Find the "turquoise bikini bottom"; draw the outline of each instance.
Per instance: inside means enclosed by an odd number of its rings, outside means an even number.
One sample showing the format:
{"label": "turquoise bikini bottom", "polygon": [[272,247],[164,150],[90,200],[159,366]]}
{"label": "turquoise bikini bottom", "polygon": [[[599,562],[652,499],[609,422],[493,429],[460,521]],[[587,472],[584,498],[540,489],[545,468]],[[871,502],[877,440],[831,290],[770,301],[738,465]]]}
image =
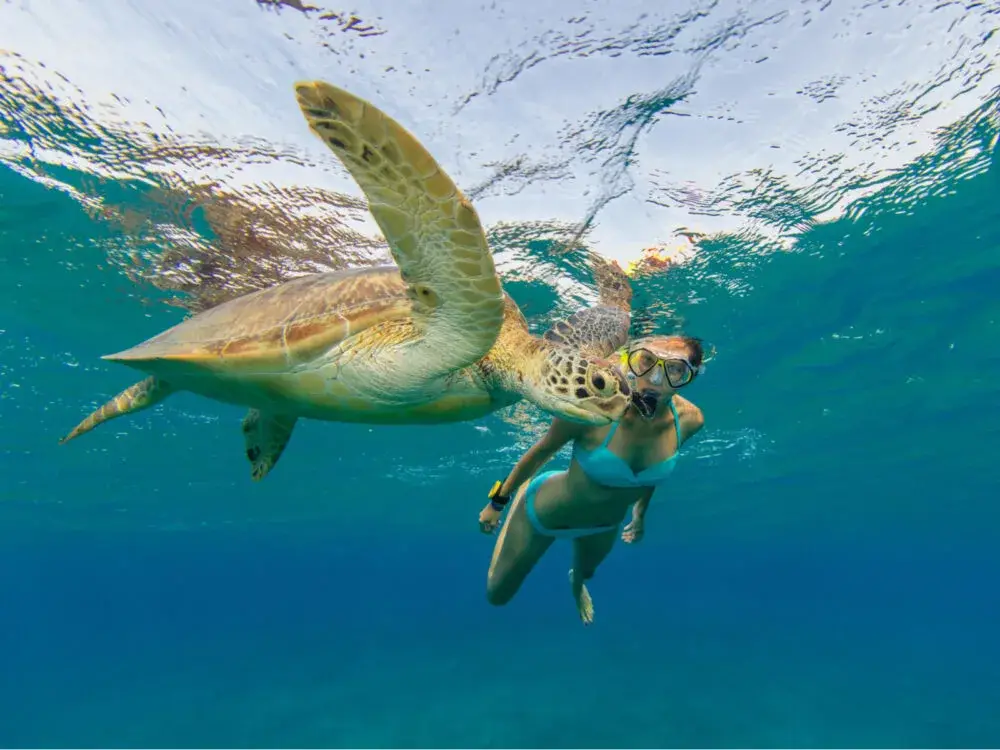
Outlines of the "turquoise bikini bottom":
{"label": "turquoise bikini bottom", "polygon": [[608,526],[561,529],[549,529],[543,526],[538,517],[535,508],[535,497],[538,489],[548,478],[563,472],[555,471],[547,471],[533,477],[526,488],[524,500],[527,517],[534,529],[540,534],[556,538],[576,538],[594,535],[618,529],[620,524]]}

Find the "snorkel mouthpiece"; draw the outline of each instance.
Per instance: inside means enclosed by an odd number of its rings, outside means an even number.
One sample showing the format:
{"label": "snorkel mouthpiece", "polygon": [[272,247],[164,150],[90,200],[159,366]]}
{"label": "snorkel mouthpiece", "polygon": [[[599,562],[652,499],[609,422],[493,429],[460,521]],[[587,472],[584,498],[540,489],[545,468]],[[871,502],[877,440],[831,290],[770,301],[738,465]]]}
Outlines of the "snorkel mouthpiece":
{"label": "snorkel mouthpiece", "polygon": [[655,415],[659,400],[659,394],[655,392],[646,390],[641,392],[633,391],[632,398],[632,404],[643,418],[650,419]]}
{"label": "snorkel mouthpiece", "polygon": [[[622,366],[624,370],[626,379],[631,389],[631,404],[644,419],[651,419],[655,414],[659,400],[659,393],[650,390],[639,391],[637,387],[639,380],[628,364],[628,352],[623,352],[622,357]],[[651,375],[650,382],[655,385],[661,385],[663,378],[662,368],[655,368]]]}

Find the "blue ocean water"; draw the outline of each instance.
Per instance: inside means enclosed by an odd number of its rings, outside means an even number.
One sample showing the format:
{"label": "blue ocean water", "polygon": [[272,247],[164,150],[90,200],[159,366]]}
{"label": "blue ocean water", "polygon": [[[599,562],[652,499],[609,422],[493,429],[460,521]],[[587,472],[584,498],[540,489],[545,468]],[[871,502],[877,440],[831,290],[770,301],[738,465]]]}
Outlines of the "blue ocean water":
{"label": "blue ocean water", "polygon": [[[376,427],[301,423],[279,465],[262,483],[251,483],[236,410],[185,394],[62,446],[56,441],[89,411],[135,379],[100,357],[160,332],[187,312],[269,281],[276,272],[372,263],[382,246],[361,228],[364,211],[348,183],[303,197],[284,189],[276,173],[306,164],[301,174],[338,175],[299,155],[297,123],[290,99],[244,124],[232,142],[195,128],[161,130],[156,151],[140,131],[80,104],[92,95],[72,74],[125,68],[131,25],[170,28],[175,73],[145,83],[151,107],[188,68],[192,100],[163,108],[181,119],[240,106],[247,89],[236,50],[201,61],[196,40],[231,30],[187,23],[184,3],[169,12],[134,4],[123,17],[63,4],[60,13],[0,4],[0,747],[991,747],[1000,742],[997,449],[1000,448],[1000,83],[993,68],[997,10],[955,8],[965,29],[941,17],[954,4],[914,5],[897,29],[875,4],[845,12],[850,31],[819,7],[710,6],[670,25],[637,13],[607,39],[581,33],[573,55],[563,53],[556,20],[581,28],[612,6],[529,22],[552,28],[535,36],[529,28],[528,8],[509,11],[524,37],[515,45],[497,30],[502,55],[490,48],[470,64],[472,82],[427,76],[402,84],[385,67],[380,29],[405,29],[406,14],[376,4],[336,18],[296,10],[291,3],[232,3],[234,29],[264,40],[255,58],[280,69],[274,23],[286,24],[296,75],[315,75],[378,98],[424,139],[484,210],[506,287],[538,330],[588,299],[593,284],[584,254],[561,251],[557,239],[588,221],[597,227],[585,242],[625,264],[629,225],[614,213],[634,210],[635,226],[683,219],[701,234],[690,257],[657,264],[655,252],[632,275],[636,331],[679,327],[707,338],[718,351],[703,377],[686,394],[705,411],[705,431],[685,450],[674,486],[656,498],[641,545],[620,545],[592,581],[598,619],[589,629],[578,622],[566,579],[569,547],[557,543],[519,592],[504,608],[489,607],[484,586],[493,541],[479,534],[475,520],[492,480],[503,475],[545,427],[545,415],[524,405],[465,425]],[[590,136],[538,144],[534,167],[493,144],[477,100],[524,96],[524,132],[548,132],[531,117],[567,93],[531,76],[557,66],[562,77],[641,64],[669,70],[658,85],[593,75],[624,101],[616,115],[581,120]],[[767,47],[752,35],[761,27],[786,67],[756,74],[754,90],[728,114],[737,134],[755,126],[749,167],[718,182],[695,175],[698,163],[737,160],[738,150],[697,154],[686,187],[660,168],[658,148],[701,114],[706,142],[724,117],[702,99]],[[893,78],[825,132],[809,119],[849,98],[850,53],[873,34],[899,54],[921,22],[943,38],[918,54],[942,62],[937,77]],[[802,54],[800,29],[828,28],[831,50],[822,82],[794,100],[802,125],[755,116],[771,92],[795,92],[785,76]],[[108,30],[79,70],[27,67],[58,57],[68,27]],[[712,30],[702,46],[662,50],[686,29]],[[424,46],[386,34],[412,73]],[[697,72],[689,89],[671,89],[675,63]],[[453,51],[424,51],[435,74],[448,54],[471,54],[458,40]],[[891,58],[869,57],[868,74],[896,74]],[[792,167],[777,167],[781,148],[805,147]],[[285,73],[258,82],[261,91],[284,91]],[[847,134],[851,148],[833,152],[831,133]],[[69,79],[85,96],[74,100],[58,81]],[[484,128],[481,154],[468,124]]]}

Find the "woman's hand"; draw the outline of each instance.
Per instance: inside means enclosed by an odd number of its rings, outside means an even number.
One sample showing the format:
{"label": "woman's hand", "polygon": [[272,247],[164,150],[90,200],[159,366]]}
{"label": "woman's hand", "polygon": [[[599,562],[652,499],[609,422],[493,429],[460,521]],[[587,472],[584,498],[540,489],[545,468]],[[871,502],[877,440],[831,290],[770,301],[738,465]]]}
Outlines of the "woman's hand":
{"label": "woman's hand", "polygon": [[634,544],[640,542],[644,534],[644,526],[645,516],[649,506],[654,490],[653,488],[647,488],[644,492],[642,497],[633,504],[632,509],[632,516],[630,522],[623,528],[621,538],[624,543]]}
{"label": "woman's hand", "polygon": [[496,532],[500,525],[502,511],[494,508],[492,503],[488,503],[480,513],[479,517],[480,531],[485,534],[490,535]]}
{"label": "woman's hand", "polygon": [[623,529],[621,537],[623,542],[633,544],[641,541],[644,534],[644,519],[634,510],[632,519]]}

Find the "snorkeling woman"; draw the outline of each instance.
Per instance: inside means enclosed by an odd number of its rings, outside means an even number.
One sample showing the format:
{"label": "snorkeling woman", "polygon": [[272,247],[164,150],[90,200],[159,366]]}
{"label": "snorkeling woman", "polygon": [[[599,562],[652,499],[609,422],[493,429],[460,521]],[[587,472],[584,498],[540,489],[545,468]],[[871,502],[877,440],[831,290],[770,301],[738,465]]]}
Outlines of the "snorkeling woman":
{"label": "snorkeling woman", "polygon": [[[642,539],[645,515],[655,489],[666,482],[676,465],[679,447],[701,429],[704,422],[701,410],[677,392],[694,381],[703,370],[704,353],[700,340],[685,336],[657,336],[634,341],[622,355],[622,364],[632,388],[631,406],[620,421],[607,426],[592,426],[555,418],[546,434],[525,453],[505,480],[496,483],[490,493],[490,501],[480,514],[480,531],[492,535],[513,492],[515,496],[496,543],[487,577],[487,598],[494,606],[509,603],[541,557],[558,537],[573,540],[573,563],[569,575],[572,594],[583,623],[590,624],[594,617],[593,603],[585,584],[609,553],[619,536],[629,544]],[[573,444],[571,464],[567,470],[536,473],[571,440]],[[623,530],[619,527],[630,508],[632,517]]]}

